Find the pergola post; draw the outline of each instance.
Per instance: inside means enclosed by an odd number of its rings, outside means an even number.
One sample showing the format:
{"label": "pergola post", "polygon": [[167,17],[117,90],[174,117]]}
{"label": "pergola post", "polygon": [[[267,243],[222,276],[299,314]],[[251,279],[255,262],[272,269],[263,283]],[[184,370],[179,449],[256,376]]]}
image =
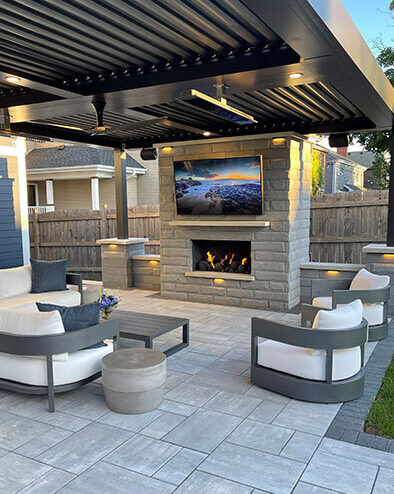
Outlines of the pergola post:
{"label": "pergola post", "polygon": [[388,205],[387,240],[387,246],[394,247],[394,124],[393,126],[391,136],[391,155],[390,162],[389,185],[389,199]]}
{"label": "pergola post", "polygon": [[115,184],[116,206],[117,234],[117,239],[128,239],[129,235],[128,228],[128,215],[127,192],[127,188],[126,165],[124,161],[123,163],[121,157],[122,151],[119,149],[114,149]]}

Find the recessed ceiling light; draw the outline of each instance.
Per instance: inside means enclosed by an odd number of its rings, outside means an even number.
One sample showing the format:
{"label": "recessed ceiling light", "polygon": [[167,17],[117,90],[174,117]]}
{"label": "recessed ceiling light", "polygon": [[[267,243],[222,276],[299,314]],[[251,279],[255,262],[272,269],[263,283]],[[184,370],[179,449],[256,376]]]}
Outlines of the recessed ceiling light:
{"label": "recessed ceiling light", "polygon": [[293,79],[297,79],[302,77],[303,75],[303,74],[299,72],[294,72],[296,73],[291,73],[289,74],[289,78]]}
{"label": "recessed ceiling light", "polygon": [[209,131],[204,131],[203,134],[203,136],[207,136],[207,137],[211,135],[211,132]]}
{"label": "recessed ceiling light", "polygon": [[12,83],[16,83],[20,81],[22,79],[20,78],[19,77],[10,75],[5,77],[6,81]]}

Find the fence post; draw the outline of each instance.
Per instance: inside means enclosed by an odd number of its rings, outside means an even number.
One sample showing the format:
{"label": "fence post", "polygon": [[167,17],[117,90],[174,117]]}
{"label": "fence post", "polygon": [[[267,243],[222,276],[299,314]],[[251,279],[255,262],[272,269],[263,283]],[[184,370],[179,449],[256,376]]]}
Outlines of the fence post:
{"label": "fence post", "polygon": [[108,209],[105,204],[101,211],[100,231],[100,237],[103,238],[107,238],[109,237],[108,220]]}
{"label": "fence post", "polygon": [[33,231],[34,247],[34,251],[35,259],[41,259],[40,250],[40,235],[38,219],[38,212],[34,210],[33,219]]}

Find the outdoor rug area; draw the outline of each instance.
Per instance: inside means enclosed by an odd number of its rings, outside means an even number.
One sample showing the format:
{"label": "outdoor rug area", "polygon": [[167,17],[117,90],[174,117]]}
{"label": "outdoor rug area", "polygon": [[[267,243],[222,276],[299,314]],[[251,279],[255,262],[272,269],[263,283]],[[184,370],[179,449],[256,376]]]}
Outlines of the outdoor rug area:
{"label": "outdoor rug area", "polygon": [[[250,318],[257,316],[292,322],[299,321],[299,315],[174,301],[163,299],[153,292],[132,290],[121,292],[120,309],[190,318],[191,322],[191,346],[167,359],[168,375],[164,400],[158,409],[139,415],[122,415],[111,412],[106,406],[100,381],[56,397],[56,413],[47,413],[47,398],[19,395],[0,390],[0,494],[34,494],[168,494],[217,494],[332,494],[336,492],[346,494],[391,494],[394,483],[394,454],[323,437],[342,404],[318,404],[296,401],[251,385],[249,378],[250,354]],[[180,335],[178,330],[155,340],[156,348],[163,349],[175,344]],[[122,347],[138,345],[130,340],[122,340]],[[367,357],[376,345],[368,344]]]}

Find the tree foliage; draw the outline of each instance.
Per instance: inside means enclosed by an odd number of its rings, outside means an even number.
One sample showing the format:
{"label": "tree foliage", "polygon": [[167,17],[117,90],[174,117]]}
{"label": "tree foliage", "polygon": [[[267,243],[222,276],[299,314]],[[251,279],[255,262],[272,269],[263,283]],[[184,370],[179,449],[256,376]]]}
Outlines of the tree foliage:
{"label": "tree foliage", "polygon": [[312,196],[316,196],[319,192],[321,187],[325,184],[324,172],[324,168],[322,162],[324,159],[323,155],[318,151],[314,149],[312,152]]}
{"label": "tree foliage", "polygon": [[[389,164],[387,157],[390,153],[391,131],[365,131],[352,134],[352,141],[356,140],[368,151],[375,153],[373,172],[378,181],[379,188],[387,188],[389,179]],[[375,39],[375,47],[380,50],[376,60],[381,65],[387,77],[394,87],[394,46],[385,46],[380,38]],[[389,6],[391,12],[394,11],[394,0],[391,0]]]}

